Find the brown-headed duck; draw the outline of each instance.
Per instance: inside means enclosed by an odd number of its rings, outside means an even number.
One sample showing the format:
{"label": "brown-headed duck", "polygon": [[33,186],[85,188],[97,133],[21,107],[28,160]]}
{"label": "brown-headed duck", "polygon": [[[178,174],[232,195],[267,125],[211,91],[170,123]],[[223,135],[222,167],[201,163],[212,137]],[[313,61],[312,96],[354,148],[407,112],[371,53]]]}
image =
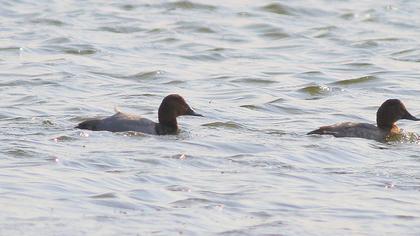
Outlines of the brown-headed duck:
{"label": "brown-headed duck", "polygon": [[420,120],[412,115],[408,112],[405,106],[400,100],[396,99],[389,99],[384,102],[378,109],[376,118],[377,126],[372,124],[364,123],[355,123],[349,122],[341,123],[329,126],[323,126],[315,130],[308,133],[309,134],[332,135],[336,137],[356,137],[376,140],[379,141],[385,141],[389,137],[393,135],[399,134],[401,132],[395,123],[397,121],[401,119],[413,120],[416,121]]}
{"label": "brown-headed duck", "polygon": [[126,114],[118,111],[117,113],[109,117],[102,119],[92,119],[79,123],[75,128],[97,131],[105,131],[118,132],[133,131],[156,135],[177,134],[178,132],[177,117],[185,115],[198,116],[202,116],[202,115],[195,113],[181,96],[177,94],[171,94],[164,98],[158,110],[158,118],[159,122],[157,123],[137,115]]}

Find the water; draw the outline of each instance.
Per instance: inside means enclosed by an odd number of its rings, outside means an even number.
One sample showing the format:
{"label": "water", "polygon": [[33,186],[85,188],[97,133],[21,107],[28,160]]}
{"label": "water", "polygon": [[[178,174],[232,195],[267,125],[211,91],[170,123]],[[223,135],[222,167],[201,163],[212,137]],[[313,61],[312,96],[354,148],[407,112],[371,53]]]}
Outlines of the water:
{"label": "water", "polygon": [[[339,1],[319,0],[297,1],[153,1],[149,2],[111,1],[2,1],[0,9],[0,93],[0,169],[0,235],[316,235],[418,235],[420,231],[420,162],[417,142],[410,138],[386,143],[353,138],[309,137],[304,134],[320,126],[345,121],[374,122],[377,107],[388,98],[400,98],[412,114],[419,115],[420,18],[418,1]],[[181,93],[195,110],[206,117],[180,117],[182,133],[175,136],[156,136],[128,133],[91,132],[73,129],[75,125],[86,118],[111,115],[116,105],[121,110],[157,119],[157,109],[163,97],[171,93]],[[401,121],[400,126],[414,135],[420,132],[417,122]]]}

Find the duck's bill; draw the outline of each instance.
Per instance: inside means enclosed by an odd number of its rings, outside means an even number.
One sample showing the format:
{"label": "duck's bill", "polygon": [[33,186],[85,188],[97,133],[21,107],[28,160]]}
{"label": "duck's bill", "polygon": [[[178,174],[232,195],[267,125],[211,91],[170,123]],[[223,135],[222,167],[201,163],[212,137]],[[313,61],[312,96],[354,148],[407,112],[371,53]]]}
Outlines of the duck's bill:
{"label": "duck's bill", "polygon": [[196,116],[204,117],[203,116],[203,115],[197,113],[193,110],[191,108],[189,109],[188,109],[185,115]]}
{"label": "duck's bill", "polygon": [[420,119],[415,117],[415,116],[412,115],[408,112],[401,118],[404,119],[416,121],[420,121]]}

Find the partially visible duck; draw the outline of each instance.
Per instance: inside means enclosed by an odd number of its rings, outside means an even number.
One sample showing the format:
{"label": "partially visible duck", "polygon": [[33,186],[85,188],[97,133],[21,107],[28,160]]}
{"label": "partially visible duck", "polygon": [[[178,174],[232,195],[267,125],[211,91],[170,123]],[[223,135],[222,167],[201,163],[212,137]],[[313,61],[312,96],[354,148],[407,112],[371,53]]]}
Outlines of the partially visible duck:
{"label": "partially visible duck", "polygon": [[405,119],[409,120],[418,121],[420,120],[412,115],[408,112],[405,106],[400,100],[396,99],[389,99],[384,102],[379,108],[377,112],[377,126],[372,124],[364,123],[355,123],[349,122],[341,123],[329,126],[323,126],[315,130],[308,133],[309,134],[332,135],[336,137],[356,137],[376,140],[380,141],[384,141],[388,137],[398,134],[401,132],[395,123],[397,121],[401,119]]}
{"label": "partially visible duck", "polygon": [[105,131],[118,132],[133,131],[151,134],[162,135],[178,133],[177,117],[182,115],[203,116],[199,114],[195,113],[185,101],[184,98],[177,94],[171,94],[164,98],[158,110],[158,118],[159,122],[157,123],[137,115],[126,114],[118,111],[117,113],[109,117],[102,119],[92,119],[79,123],[75,128],[97,131]]}

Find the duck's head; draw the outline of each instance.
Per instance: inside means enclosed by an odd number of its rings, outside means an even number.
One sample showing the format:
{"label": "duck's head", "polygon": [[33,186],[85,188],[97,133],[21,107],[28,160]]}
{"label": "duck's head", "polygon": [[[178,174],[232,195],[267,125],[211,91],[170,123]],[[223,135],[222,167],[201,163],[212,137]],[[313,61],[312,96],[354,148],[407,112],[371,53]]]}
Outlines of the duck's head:
{"label": "duck's head", "polygon": [[203,115],[197,113],[191,109],[184,99],[184,98],[177,94],[172,94],[167,96],[163,99],[158,111],[159,121],[161,123],[172,121],[177,118],[175,117],[186,115],[197,116],[201,116]]}
{"label": "duck's head", "polygon": [[381,105],[377,112],[377,124],[379,128],[381,128],[388,129],[393,127],[395,122],[401,119],[404,119],[418,121],[420,120],[412,115],[408,112],[405,106],[400,100],[396,99],[388,99]]}

